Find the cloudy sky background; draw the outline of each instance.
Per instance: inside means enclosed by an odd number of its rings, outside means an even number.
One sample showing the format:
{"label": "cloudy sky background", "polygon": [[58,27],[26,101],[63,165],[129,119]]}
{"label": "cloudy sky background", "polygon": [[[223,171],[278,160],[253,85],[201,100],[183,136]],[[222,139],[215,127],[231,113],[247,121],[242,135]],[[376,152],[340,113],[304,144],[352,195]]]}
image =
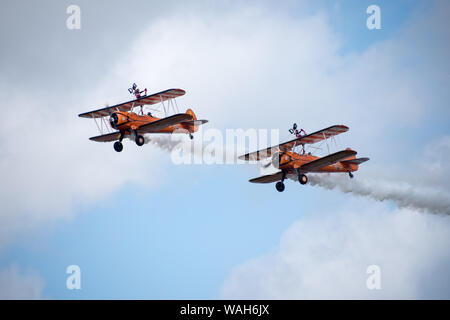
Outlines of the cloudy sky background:
{"label": "cloudy sky background", "polygon": [[[450,165],[449,102],[450,4],[446,1],[404,1],[287,1],[283,2],[199,1],[190,3],[137,1],[18,1],[4,5],[1,14],[0,100],[4,111],[0,131],[2,185],[0,189],[0,298],[174,298],[450,298],[450,217]],[[277,193],[272,185],[252,185],[246,180],[259,174],[257,167],[249,165],[173,165],[168,152],[150,144],[140,149],[133,142],[124,142],[124,153],[114,153],[111,144],[92,143],[87,138],[97,134],[94,122],[76,117],[80,112],[129,99],[126,89],[133,81],[155,91],[179,86],[188,92],[177,104],[194,109],[199,117],[211,120],[206,128],[280,129],[280,139],[288,137],[287,129],[295,120],[308,132],[334,124],[347,124],[351,130],[339,138],[340,147],[349,146],[372,159],[357,172],[352,185],[301,186],[289,180],[284,193]],[[82,290],[66,290],[66,266],[78,264],[82,272]],[[382,290],[366,289],[366,267],[373,264],[380,265]],[[66,29],[66,8],[72,3],[81,7],[81,30]],[[368,30],[366,8],[373,3],[381,7],[382,30]]]}

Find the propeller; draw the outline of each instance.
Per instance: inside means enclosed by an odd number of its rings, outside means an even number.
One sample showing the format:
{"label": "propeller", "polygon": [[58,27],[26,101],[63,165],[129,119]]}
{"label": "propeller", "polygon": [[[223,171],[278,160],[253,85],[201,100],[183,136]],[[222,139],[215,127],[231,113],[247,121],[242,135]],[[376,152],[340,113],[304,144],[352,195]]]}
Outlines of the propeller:
{"label": "propeller", "polygon": [[268,166],[272,166],[276,168],[280,167],[279,166],[280,158],[280,152],[274,152],[270,158],[270,159],[271,160],[266,163],[261,163],[261,167],[266,168],[270,167]]}
{"label": "propeller", "polygon": [[272,162],[271,161],[266,164],[262,165],[263,168],[267,168],[272,165]]}

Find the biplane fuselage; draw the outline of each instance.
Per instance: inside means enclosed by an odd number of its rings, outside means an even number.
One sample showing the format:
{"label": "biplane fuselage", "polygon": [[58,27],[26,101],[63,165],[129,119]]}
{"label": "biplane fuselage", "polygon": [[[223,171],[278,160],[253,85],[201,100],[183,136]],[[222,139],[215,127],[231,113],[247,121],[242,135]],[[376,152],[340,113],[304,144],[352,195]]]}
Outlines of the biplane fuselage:
{"label": "biplane fuselage", "polygon": [[[194,112],[190,108],[184,113],[179,113],[161,118],[153,117],[150,112],[144,115],[144,106],[162,103],[165,115],[170,108],[175,111],[174,99],[185,94],[185,91],[181,89],[169,89],[157,93],[137,97],[137,99],[91,111],[85,112],[78,117],[94,119],[101,134],[88,139],[99,142],[110,142],[115,141],[113,146],[117,152],[121,152],[123,148],[122,139],[127,138],[134,139],[137,145],[141,146],[145,144],[144,134],[159,133],[164,133],[168,134],[177,133],[187,133],[192,140],[193,133],[198,131],[198,126],[208,122],[207,120],[197,120]],[[133,113],[133,108],[141,108],[141,114]],[[107,124],[108,122],[112,129],[117,131],[110,132]],[[108,132],[104,133],[101,129],[105,127]],[[100,118],[100,127],[96,120]],[[167,106],[164,105],[164,101],[167,101]],[[177,111],[179,106],[176,106]]]}
{"label": "biplane fuselage", "polygon": [[[298,168],[300,172],[302,172],[301,167],[306,164],[316,160],[320,159],[320,157],[309,154],[300,154],[296,152],[288,151],[283,151],[273,156],[278,163],[274,162],[274,166],[287,172],[296,172]],[[352,172],[357,171],[359,166],[356,164],[345,162],[342,161],[348,160],[355,159],[355,156],[351,156],[342,160],[330,165],[315,169],[311,169],[306,172],[316,173],[325,172]]]}
{"label": "biplane fuselage", "polygon": [[[113,129],[117,129],[118,130],[125,135],[131,135],[134,131],[139,129],[142,126],[162,119],[148,115],[140,115],[136,113],[132,112],[119,112],[121,111],[112,113],[111,118],[112,120],[115,114],[117,117],[117,121],[110,120],[110,123]],[[155,131],[152,133],[174,133],[178,132],[187,133],[193,133],[198,131],[198,126],[188,122],[181,123],[165,127]],[[185,113],[192,115],[195,120],[195,114],[190,109]]]}

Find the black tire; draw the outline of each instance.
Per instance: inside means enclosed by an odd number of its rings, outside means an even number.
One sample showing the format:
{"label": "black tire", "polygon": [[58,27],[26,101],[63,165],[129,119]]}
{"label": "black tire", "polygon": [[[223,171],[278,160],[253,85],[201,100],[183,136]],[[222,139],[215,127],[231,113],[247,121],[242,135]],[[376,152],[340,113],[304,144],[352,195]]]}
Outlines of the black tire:
{"label": "black tire", "polygon": [[190,132],[189,136],[191,140],[194,138],[192,134]]}
{"label": "black tire", "polygon": [[280,181],[276,183],[276,187],[277,191],[282,192],[285,190],[285,186],[283,182]]}
{"label": "black tire", "polygon": [[299,183],[303,185],[307,183],[308,181],[307,176],[303,174],[300,174],[298,177]]}
{"label": "black tire", "polygon": [[117,141],[114,144],[114,150],[117,152],[121,152],[123,149],[123,144],[121,142]]}
{"label": "black tire", "polygon": [[352,179],[354,176],[351,171],[350,173],[349,171],[349,177]]}
{"label": "black tire", "polygon": [[144,137],[142,135],[138,135],[135,140],[136,144],[139,146],[140,146],[144,145],[145,141]]}

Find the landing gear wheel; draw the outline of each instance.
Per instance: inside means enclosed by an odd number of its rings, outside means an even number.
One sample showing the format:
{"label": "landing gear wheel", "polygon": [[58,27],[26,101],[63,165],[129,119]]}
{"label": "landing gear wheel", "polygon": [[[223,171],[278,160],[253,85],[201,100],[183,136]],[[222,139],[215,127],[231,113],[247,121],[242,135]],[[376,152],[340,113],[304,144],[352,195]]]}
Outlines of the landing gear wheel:
{"label": "landing gear wheel", "polygon": [[116,141],[113,146],[114,146],[114,150],[117,152],[121,152],[123,149],[123,145],[120,141]]}
{"label": "landing gear wheel", "polygon": [[135,140],[135,141],[138,146],[142,146],[145,142],[145,140],[143,136],[139,135],[138,135]]}
{"label": "landing gear wheel", "polygon": [[307,183],[308,180],[306,175],[302,174],[301,173],[298,177],[299,183],[303,185]]}
{"label": "landing gear wheel", "polygon": [[193,137],[193,136],[190,132],[189,134],[189,137],[192,141]]}
{"label": "landing gear wheel", "polygon": [[354,176],[351,171],[350,173],[349,171],[349,177],[352,179]]}
{"label": "landing gear wheel", "polygon": [[277,191],[282,192],[284,191],[285,187],[284,183],[280,181],[276,183],[276,187]]}

